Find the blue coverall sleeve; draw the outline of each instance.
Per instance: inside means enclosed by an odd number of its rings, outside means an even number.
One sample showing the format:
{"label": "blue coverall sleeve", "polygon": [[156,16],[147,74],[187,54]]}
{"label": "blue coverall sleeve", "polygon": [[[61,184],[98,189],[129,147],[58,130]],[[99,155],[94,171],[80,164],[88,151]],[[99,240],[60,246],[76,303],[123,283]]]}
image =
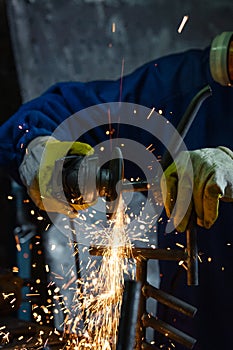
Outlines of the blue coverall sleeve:
{"label": "blue coverall sleeve", "polygon": [[[208,52],[203,53],[201,50],[190,50],[189,52],[168,56],[148,63],[139,68],[132,73],[120,79],[113,81],[94,81],[85,83],[77,82],[64,82],[55,84],[39,97],[22,105],[16,113],[4,124],[0,128],[0,165],[5,165],[10,162],[16,162],[19,166],[24,155],[27,144],[37,136],[51,135],[55,128],[68,117],[82,109],[101,103],[122,101],[139,104],[150,108],[163,109],[163,116],[169,115],[170,111],[175,110],[178,118],[183,113],[185,105],[180,103],[181,99],[189,101],[193,96],[205,83],[206,75],[200,73],[200,65],[208,59]],[[190,74],[190,85],[185,81]]]}

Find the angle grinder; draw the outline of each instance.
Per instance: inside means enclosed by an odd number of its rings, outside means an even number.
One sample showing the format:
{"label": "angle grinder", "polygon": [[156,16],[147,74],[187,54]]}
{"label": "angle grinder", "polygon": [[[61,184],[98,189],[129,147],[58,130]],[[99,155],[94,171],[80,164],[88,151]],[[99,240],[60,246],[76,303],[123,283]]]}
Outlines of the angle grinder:
{"label": "angle grinder", "polygon": [[98,197],[105,197],[106,201],[106,213],[108,218],[111,219],[116,211],[118,205],[121,192],[128,191],[146,191],[154,185],[154,182],[149,183],[143,180],[130,182],[124,180],[124,162],[122,153],[120,147],[115,147],[112,152],[110,161],[108,163],[108,167],[100,166],[99,155],[81,156],[68,156],[64,159],[62,174],[63,187],[65,195],[71,205],[91,205],[96,202]]}

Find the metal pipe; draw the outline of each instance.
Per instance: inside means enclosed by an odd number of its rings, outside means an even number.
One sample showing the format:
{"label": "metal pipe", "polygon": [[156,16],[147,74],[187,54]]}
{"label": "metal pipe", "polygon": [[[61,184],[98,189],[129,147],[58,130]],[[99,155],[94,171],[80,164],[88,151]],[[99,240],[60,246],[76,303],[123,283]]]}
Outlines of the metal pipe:
{"label": "metal pipe", "polygon": [[135,258],[140,257],[146,259],[168,260],[172,260],[177,261],[186,260],[187,256],[187,252],[183,250],[173,249],[167,249],[155,248],[157,249],[149,248],[133,248],[132,251],[132,257]]}
{"label": "metal pipe", "polygon": [[117,343],[116,350],[133,350],[135,345],[138,314],[139,303],[141,295],[141,283],[134,281],[126,281],[125,284],[122,303],[121,309],[121,313],[119,326],[118,337]]}
{"label": "metal pipe", "polygon": [[186,239],[187,259],[186,258],[187,266],[187,285],[192,286],[190,285],[197,286],[198,284],[198,255],[197,240],[196,219],[196,215],[193,209],[186,231]]}
{"label": "metal pipe", "polygon": [[[132,248],[132,253],[131,255],[127,255],[129,253],[126,249],[126,255],[125,257],[130,258],[152,259],[162,260],[185,261],[187,258],[187,254],[188,253],[183,250],[169,249],[165,249],[155,248],[157,249],[149,248]],[[106,247],[102,246],[91,246],[89,250],[90,255],[100,256],[104,255],[103,254],[106,249]]]}
{"label": "metal pipe", "polygon": [[[179,134],[174,134],[169,144],[169,149],[172,149],[175,156],[179,152],[182,140],[184,139],[191,125],[194,120],[199,109],[201,105],[207,97],[209,97],[212,93],[211,89],[209,85],[207,85],[196,94],[191,101],[187,108],[176,129],[178,133]],[[172,160],[170,154],[167,150],[163,156],[161,162],[161,164],[164,170],[171,164]]]}
{"label": "metal pipe", "polygon": [[189,317],[194,317],[198,309],[189,304],[165,292],[149,284],[145,284],[142,288],[143,295],[148,298],[151,297],[155,299],[159,302],[183,314]]}
{"label": "metal pipe", "polygon": [[192,349],[196,342],[196,339],[181,331],[168,324],[165,322],[155,318],[154,317],[147,314],[144,314],[142,320],[143,326],[146,327],[150,327],[164,335],[169,338],[175,341],[188,348],[188,349]]}
{"label": "metal pipe", "polygon": [[[136,339],[135,350],[141,350],[142,343],[145,339],[146,333],[145,327],[144,329],[142,322],[142,317],[143,315],[146,311],[146,299],[141,290],[139,303],[138,312],[137,324],[136,333]],[[137,257],[139,258],[136,258],[136,280],[141,283],[141,287],[142,286],[147,282],[147,259],[141,258]]]}

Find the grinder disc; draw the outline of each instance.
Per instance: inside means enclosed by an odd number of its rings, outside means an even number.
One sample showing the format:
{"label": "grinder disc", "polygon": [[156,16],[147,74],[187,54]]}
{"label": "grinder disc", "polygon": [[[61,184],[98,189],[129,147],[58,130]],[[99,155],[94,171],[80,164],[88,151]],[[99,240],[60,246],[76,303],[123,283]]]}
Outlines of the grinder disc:
{"label": "grinder disc", "polygon": [[119,147],[115,147],[112,153],[110,162],[109,167],[109,184],[106,199],[107,203],[106,204],[106,214],[108,219],[110,220],[114,219],[115,214],[117,210],[120,198],[121,192],[122,181],[124,176],[124,163],[122,153],[120,148]]}

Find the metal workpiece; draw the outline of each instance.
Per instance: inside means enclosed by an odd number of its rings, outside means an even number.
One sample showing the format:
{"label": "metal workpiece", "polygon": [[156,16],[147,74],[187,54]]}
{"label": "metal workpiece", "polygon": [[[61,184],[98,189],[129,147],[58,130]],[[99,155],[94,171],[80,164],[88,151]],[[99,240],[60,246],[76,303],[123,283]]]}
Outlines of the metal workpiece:
{"label": "metal workpiece", "polygon": [[[139,259],[139,261],[143,259],[150,260],[148,259],[161,260],[182,261],[186,260],[188,255],[186,251],[184,250],[173,249],[151,248],[140,248],[134,247],[128,251],[125,248],[125,258],[132,258]],[[91,246],[89,250],[90,254],[96,256],[102,256],[107,247],[102,246]]]}
{"label": "metal workpiece", "polygon": [[187,257],[187,254],[185,250],[173,249],[152,248],[138,248],[134,247],[136,248],[132,248],[132,256],[133,258],[144,259],[166,260],[179,261],[185,261]]}
{"label": "metal workpiece", "polygon": [[186,245],[187,257],[186,261],[187,265],[187,285],[192,286],[196,286],[199,284],[198,277],[198,254],[197,239],[196,218],[194,211],[191,213],[191,217],[189,221],[188,226],[186,230]]}
{"label": "metal workpiece", "polygon": [[[172,149],[175,156],[179,153],[181,145],[182,140],[184,139],[196,116],[199,109],[207,97],[211,96],[212,92],[212,91],[209,85],[207,85],[198,92],[193,98],[189,104],[177,127],[176,126],[177,133],[174,134],[169,144],[169,145],[168,149]],[[170,165],[173,160],[169,152],[165,151],[161,161],[161,164],[164,170]]]}
{"label": "metal workpiece", "polygon": [[141,283],[134,281],[125,281],[121,311],[117,343],[116,350],[133,350],[135,345],[135,341],[136,331],[138,320],[138,311],[140,299],[141,291]]}
{"label": "metal workpiece", "polygon": [[[147,283],[147,268],[148,260],[152,259],[181,261],[186,261],[188,269],[187,274],[187,283],[196,282],[196,277],[197,269],[195,256],[197,255],[196,236],[192,237],[193,230],[188,230],[189,240],[187,245],[187,249],[183,250],[154,249],[150,248],[131,248],[133,249],[125,253],[125,258],[134,258],[136,263],[136,281],[140,283],[141,289],[139,294],[138,309],[138,313],[135,338],[135,346],[134,350],[150,349],[154,349],[154,347],[146,342],[146,328],[151,327],[165,336],[167,336],[173,340],[178,342],[190,349],[194,346],[196,340],[162,321],[159,321],[151,316],[147,315],[146,302],[148,298],[152,298],[165,305],[189,317],[194,317],[197,311],[195,307]],[[106,248],[104,247],[90,247],[90,254],[93,255],[102,256]],[[131,324],[130,318],[125,318],[122,322],[128,321]],[[127,341],[131,342],[130,337]],[[131,327],[135,328],[132,324]]]}
{"label": "metal workpiece", "polygon": [[[138,312],[138,316],[136,332],[136,336],[135,340],[136,340],[135,346],[135,350],[141,350],[142,342],[145,340],[146,336],[146,330],[142,323],[142,317],[145,312],[146,308],[146,298],[143,294],[141,288],[140,296]],[[147,282],[147,259],[138,257],[137,259],[136,257],[136,280],[140,282],[142,286]]]}
{"label": "metal workpiece", "polygon": [[194,317],[197,311],[197,308],[175,297],[170,294],[163,291],[149,284],[145,284],[142,288],[143,295],[147,298],[151,297],[155,299],[159,302],[189,317]]}
{"label": "metal workpiece", "polygon": [[169,324],[154,317],[145,313],[142,318],[142,322],[144,327],[150,327],[164,335],[169,338],[175,341],[188,348],[189,349],[193,349],[194,346],[196,342],[196,339],[181,331],[175,328]]}
{"label": "metal workpiece", "polygon": [[[189,317],[194,317],[197,309],[191,305],[160,290],[152,286],[147,283],[147,264],[150,259],[181,261],[185,262],[187,267],[187,285],[198,285],[198,253],[196,231],[196,216],[193,210],[186,231],[186,249],[134,248],[129,251],[125,252],[125,258],[134,258],[136,262],[136,279],[142,286],[140,293],[138,308],[138,314],[135,339],[135,350],[150,349],[155,348],[146,342],[146,328],[150,327],[167,337],[181,344],[191,350],[196,343],[196,339],[168,324],[148,314],[146,308],[146,300],[151,297],[155,299],[159,302]],[[123,175],[123,168],[124,164],[120,148],[114,151],[113,159],[110,165],[110,171],[101,173],[101,181],[98,183],[105,183],[110,195],[108,200],[115,200],[116,193],[113,188],[118,184],[120,193],[126,191],[145,191],[152,190],[156,193],[158,198],[162,198],[159,180],[159,176],[151,182],[145,181],[133,182],[125,181]],[[195,95],[188,107],[177,128],[178,133],[175,133],[169,145],[168,149],[173,149],[176,156],[181,148],[181,141],[187,133],[201,105],[207,97],[211,95],[211,90],[209,86],[206,86]],[[170,165],[173,160],[168,150],[162,158],[161,165],[164,170]],[[105,247],[90,247],[90,255],[103,255]],[[111,208],[113,216],[117,209],[118,202],[116,200],[115,203]],[[116,174],[110,182],[111,173]],[[102,178],[107,175],[105,182]]]}
{"label": "metal workpiece", "polygon": [[183,332],[178,330],[162,321],[157,321],[157,319],[147,314],[146,307],[146,300],[151,297],[155,299],[159,302],[177,311],[190,317],[194,317],[196,313],[197,309],[191,305],[175,297],[152,286],[147,283],[147,265],[148,259],[141,254],[136,257],[136,278],[142,285],[141,296],[139,305],[138,316],[138,322],[136,336],[136,345],[135,350],[139,350],[143,349],[142,344],[146,342],[146,328],[150,327],[159,332],[165,336],[170,338],[180,343],[190,349],[193,347],[196,341],[195,339],[187,335]]}
{"label": "metal workpiece", "polygon": [[[186,233],[187,241],[187,245],[186,249],[173,249],[151,248],[142,248],[134,247],[129,251],[125,250],[125,258],[132,258],[136,259],[140,262],[143,260],[151,260],[149,259],[157,260],[182,261],[186,262],[187,268],[187,285],[198,285],[198,251],[196,241],[196,231],[195,227],[189,227]],[[101,246],[91,246],[89,250],[90,255],[102,256],[106,248],[107,247]]]}

